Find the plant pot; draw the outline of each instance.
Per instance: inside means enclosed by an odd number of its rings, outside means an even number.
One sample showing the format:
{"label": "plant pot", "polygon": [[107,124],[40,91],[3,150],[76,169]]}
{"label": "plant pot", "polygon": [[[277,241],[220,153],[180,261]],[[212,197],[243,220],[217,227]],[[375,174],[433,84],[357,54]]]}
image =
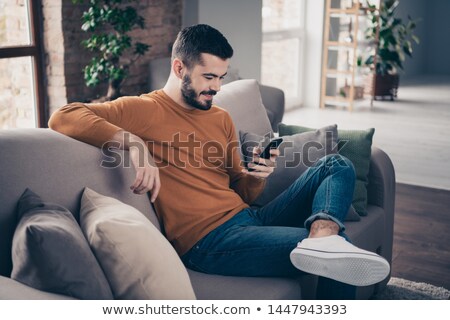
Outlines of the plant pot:
{"label": "plant pot", "polygon": [[[354,91],[353,98],[354,100],[363,99],[364,97],[364,87],[360,86],[354,86]],[[345,86],[340,88],[340,95],[344,97],[350,97],[350,86],[348,85]]]}
{"label": "plant pot", "polygon": [[388,98],[393,101],[397,96],[398,89],[399,83],[399,74],[390,75],[392,74],[381,75],[377,74],[375,78],[374,95],[375,100],[380,98],[383,99]]}

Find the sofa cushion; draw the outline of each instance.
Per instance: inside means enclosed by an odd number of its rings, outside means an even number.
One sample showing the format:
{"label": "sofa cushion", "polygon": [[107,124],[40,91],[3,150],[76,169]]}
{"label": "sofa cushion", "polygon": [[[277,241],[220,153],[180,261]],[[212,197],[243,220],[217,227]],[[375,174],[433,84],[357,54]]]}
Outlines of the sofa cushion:
{"label": "sofa cushion", "polygon": [[113,198],[101,195],[86,187],[81,198],[80,219],[80,224],[109,281],[115,298],[120,299],[196,299],[186,270],[172,246],[147,218],[136,209]]}
{"label": "sofa cushion", "polygon": [[[282,136],[283,142],[280,147],[280,155],[277,159],[276,166],[273,173],[267,178],[267,182],[265,188],[261,194],[252,205],[260,207],[266,204],[272,200],[286,189],[311,166],[318,160],[326,155],[336,153],[337,147],[337,125],[330,125],[311,132]],[[260,144],[264,147],[268,141],[268,137],[263,137],[253,133],[244,132],[240,131],[240,139],[245,162],[251,161],[253,147]],[[345,221],[358,221],[360,218],[351,205]]]}
{"label": "sofa cushion", "polygon": [[[367,215],[367,190],[371,153],[372,141],[375,130],[374,127],[366,130],[338,130],[338,152],[350,160],[354,165],[356,173],[356,181],[352,204],[359,215],[363,216]],[[313,131],[316,129],[300,126],[279,124],[279,128],[280,134],[292,134]]]}
{"label": "sofa cushion", "polygon": [[191,270],[187,270],[192,281],[196,295],[199,300],[299,300],[302,298],[301,291],[301,285],[298,279],[290,278],[262,277],[247,277],[227,276],[207,274],[198,272]]}
{"label": "sofa cushion", "polygon": [[12,279],[8,277],[0,276],[0,300],[73,300],[76,298],[64,295],[52,293],[36,289],[17,281]]}
{"label": "sofa cushion", "polygon": [[265,107],[263,105],[259,86],[256,80],[239,80],[223,85],[221,89],[214,98],[214,104],[228,111],[230,114],[236,128],[236,133],[238,137],[239,130],[248,132],[252,132],[260,135],[271,134],[273,133],[269,119],[267,115]]}
{"label": "sofa cushion", "polygon": [[62,294],[81,299],[112,299],[112,293],[108,283],[78,224],[72,214],[64,207],[48,202],[44,202],[39,196],[28,188],[19,199],[17,208],[19,221],[13,237],[12,254],[13,266],[11,278],[37,289],[54,293]]}

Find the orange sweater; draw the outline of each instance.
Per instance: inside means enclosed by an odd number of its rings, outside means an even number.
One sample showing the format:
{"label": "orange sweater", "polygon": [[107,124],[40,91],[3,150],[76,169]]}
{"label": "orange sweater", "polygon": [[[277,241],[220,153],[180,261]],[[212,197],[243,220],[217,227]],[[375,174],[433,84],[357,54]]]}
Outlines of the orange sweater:
{"label": "orange sweater", "polygon": [[123,97],[111,102],[100,104],[89,104],[73,103],[61,108],[53,114],[49,122],[50,128],[81,141],[100,147],[122,129],[138,136],[145,141],[160,170],[161,189],[155,204],[157,216],[163,225],[167,237],[171,242],[180,256],[187,252],[194,244],[211,231],[228,220],[255,200],[264,187],[264,180],[243,173],[234,126],[228,112],[214,105],[209,111],[197,110],[188,110],[177,104],[161,90],[136,97]]}

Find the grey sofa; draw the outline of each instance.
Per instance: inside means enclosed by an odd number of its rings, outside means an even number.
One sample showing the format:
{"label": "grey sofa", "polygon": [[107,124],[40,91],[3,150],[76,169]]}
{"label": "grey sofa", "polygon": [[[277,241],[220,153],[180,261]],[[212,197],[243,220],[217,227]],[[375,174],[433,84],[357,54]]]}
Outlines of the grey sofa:
{"label": "grey sofa", "polygon": [[[58,203],[66,207],[78,218],[79,204],[83,188],[87,186],[105,195],[114,197],[137,208],[159,228],[159,223],[147,197],[135,195],[128,188],[134,178],[134,170],[128,167],[108,168],[99,166],[104,155],[97,148],[75,140],[48,129],[16,129],[14,130],[0,130],[0,267],[0,299],[68,299],[68,297],[37,290],[10,279],[10,274],[12,269],[11,254],[12,237],[16,226],[16,207],[18,199],[27,187],[41,195],[44,200]],[[380,149],[373,147],[370,168],[368,192],[369,196],[368,216],[362,217],[361,221],[346,223],[348,233],[354,243],[363,248],[377,252],[383,256],[390,262],[392,257],[395,186],[395,178],[393,166],[388,156]],[[194,290],[198,299],[312,299],[315,295],[316,277],[311,275],[302,276],[297,279],[279,278],[264,278],[230,277],[204,274],[188,270]],[[271,127],[258,97],[246,92],[248,85],[253,85],[246,80],[241,80],[246,85],[242,87],[238,81],[228,84],[217,98],[217,103],[228,109],[238,129],[256,131],[259,135]],[[358,298],[366,299],[386,285],[387,279],[378,285],[358,288]],[[246,95],[245,107],[239,105],[239,95]]]}

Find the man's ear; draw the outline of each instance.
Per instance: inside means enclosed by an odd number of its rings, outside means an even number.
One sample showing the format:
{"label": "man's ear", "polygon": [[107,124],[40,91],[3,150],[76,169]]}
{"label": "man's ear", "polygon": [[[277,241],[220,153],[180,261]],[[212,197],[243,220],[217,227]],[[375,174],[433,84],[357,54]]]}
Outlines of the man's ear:
{"label": "man's ear", "polygon": [[186,67],[182,61],[180,59],[176,58],[175,58],[172,63],[172,70],[173,72],[177,78],[182,79],[184,70]]}

